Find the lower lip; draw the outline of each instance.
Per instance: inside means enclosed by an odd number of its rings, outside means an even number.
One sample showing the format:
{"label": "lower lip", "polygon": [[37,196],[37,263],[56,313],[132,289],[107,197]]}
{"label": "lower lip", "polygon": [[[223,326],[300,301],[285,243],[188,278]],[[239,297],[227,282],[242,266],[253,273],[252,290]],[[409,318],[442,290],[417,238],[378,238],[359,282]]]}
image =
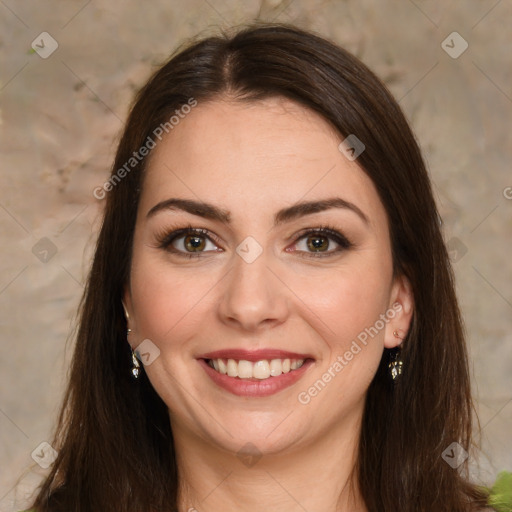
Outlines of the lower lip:
{"label": "lower lip", "polygon": [[241,379],[222,374],[213,369],[204,359],[198,359],[199,362],[213,381],[220,387],[238,396],[259,397],[263,397],[272,395],[292,385],[299,380],[313,363],[311,359],[306,360],[301,367],[288,373],[284,373],[279,376],[261,380],[256,378],[248,379]]}

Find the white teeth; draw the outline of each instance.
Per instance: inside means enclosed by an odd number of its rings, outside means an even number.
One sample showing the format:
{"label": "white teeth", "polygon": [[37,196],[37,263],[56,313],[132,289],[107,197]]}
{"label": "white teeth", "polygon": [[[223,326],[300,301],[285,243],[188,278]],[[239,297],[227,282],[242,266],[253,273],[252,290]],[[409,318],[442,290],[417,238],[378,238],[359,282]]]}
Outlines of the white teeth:
{"label": "white teeth", "polygon": [[[252,378],[253,376],[253,370],[252,366],[253,366],[251,362],[245,360],[241,360],[238,364],[238,377],[243,378]],[[229,364],[231,360],[229,360],[228,362],[228,366]]]}
{"label": "white teeth", "polygon": [[270,363],[270,375],[275,376],[279,376],[282,372],[283,374],[283,365],[280,359],[272,359]]}
{"label": "white teeth", "polygon": [[231,359],[228,359],[227,364],[227,375],[231,377],[237,377],[238,375],[238,365],[235,360]]}
{"label": "white teeth", "polygon": [[[269,362],[265,360],[261,360],[253,364],[249,363],[252,367],[252,377],[260,379],[265,379],[269,378],[271,374]],[[242,362],[240,360],[240,365]],[[239,376],[242,377],[242,375]]]}
{"label": "white teeth", "polygon": [[255,362],[244,360],[237,361],[233,359],[223,360],[225,359],[216,359],[208,361],[209,365],[221,374],[226,374],[231,377],[238,377],[241,379],[247,379],[254,378],[262,380],[272,377],[276,377],[280,375],[300,368],[304,363],[304,359],[288,359],[282,359],[262,360]]}

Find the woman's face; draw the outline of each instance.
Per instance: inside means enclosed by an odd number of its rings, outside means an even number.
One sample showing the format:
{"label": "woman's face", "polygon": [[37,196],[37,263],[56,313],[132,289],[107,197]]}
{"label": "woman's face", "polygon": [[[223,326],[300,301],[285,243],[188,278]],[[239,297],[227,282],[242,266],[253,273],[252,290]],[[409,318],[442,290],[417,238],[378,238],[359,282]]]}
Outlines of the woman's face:
{"label": "woman's face", "polygon": [[389,230],[386,213],[372,182],[354,160],[350,162],[338,148],[342,140],[318,114],[283,98],[275,98],[249,103],[217,101],[197,105],[154,149],[145,175],[136,224],[130,282],[123,299],[129,314],[130,344],[139,349],[150,381],[168,407],[175,436],[187,436],[236,452],[249,442],[262,454],[297,450],[330,433],[358,432],[366,391],[377,369],[384,347],[393,347],[401,342],[392,332],[399,328],[401,337],[407,332],[412,312],[410,288],[405,279],[393,280]]}

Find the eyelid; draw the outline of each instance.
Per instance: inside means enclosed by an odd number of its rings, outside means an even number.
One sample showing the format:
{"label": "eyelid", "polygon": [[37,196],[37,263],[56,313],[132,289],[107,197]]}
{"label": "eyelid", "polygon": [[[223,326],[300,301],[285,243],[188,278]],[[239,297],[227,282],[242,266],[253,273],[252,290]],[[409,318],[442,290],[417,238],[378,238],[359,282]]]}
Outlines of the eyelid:
{"label": "eyelid", "polygon": [[198,256],[205,253],[214,252],[212,251],[199,251],[196,253],[177,250],[172,245],[173,241],[179,238],[190,234],[194,235],[195,234],[203,236],[207,238],[217,246],[221,245],[220,239],[212,232],[204,228],[199,228],[188,225],[183,227],[166,229],[161,232],[156,234],[156,238],[159,248],[177,254],[189,256]]}
{"label": "eyelid", "polygon": [[307,235],[312,234],[316,234],[318,233],[331,236],[333,238],[338,238],[341,242],[345,241],[350,243],[345,235],[336,228],[330,226],[324,225],[319,226],[311,227],[302,229],[294,235],[296,241],[297,240]]}
{"label": "eyelid", "polygon": [[301,240],[309,235],[319,234],[331,239],[338,244],[339,248],[324,252],[320,251],[316,252],[298,251],[286,251],[289,252],[296,252],[302,256],[307,257],[324,257],[332,255],[351,249],[354,245],[346,236],[337,229],[331,226],[321,226],[317,227],[306,228],[302,230],[297,234],[294,235],[294,240],[291,245],[296,245]]}

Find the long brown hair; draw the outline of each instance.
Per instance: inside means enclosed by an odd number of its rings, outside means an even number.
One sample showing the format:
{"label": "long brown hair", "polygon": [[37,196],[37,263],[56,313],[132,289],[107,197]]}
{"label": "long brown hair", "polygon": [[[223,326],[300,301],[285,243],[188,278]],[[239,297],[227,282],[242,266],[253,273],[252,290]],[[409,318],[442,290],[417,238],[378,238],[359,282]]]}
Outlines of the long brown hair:
{"label": "long brown hair", "polygon": [[467,460],[455,470],[442,457],[443,451],[454,441],[469,452],[471,444],[472,407],[464,332],[454,289],[454,280],[427,171],[415,139],[396,101],[376,76],[359,60],[335,44],[312,33],[284,24],[255,24],[230,34],[224,33],[188,43],[151,77],[135,99],[112,169],[112,178],[121,168],[130,169],[109,186],[103,222],[81,307],[81,315],[69,383],[53,444],[59,454],[35,501],[36,511],[176,511],[178,476],[168,410],[143,373],[137,382],[130,376],[131,358],[121,300],[129,278],[132,244],[138,204],[147,157],[129,168],[125,165],[171,115],[192,98],[200,104],[226,93],[242,102],[273,96],[287,97],[319,113],[344,137],[354,133],[367,147],[357,160],[376,187],[388,215],[395,275],[405,275],[413,287],[415,311],[402,353],[404,371],[396,385],[390,382],[387,367],[389,354],[387,349],[368,391],[359,448],[358,481],[366,504],[370,512],[444,512],[480,510],[486,497],[467,480]]}

